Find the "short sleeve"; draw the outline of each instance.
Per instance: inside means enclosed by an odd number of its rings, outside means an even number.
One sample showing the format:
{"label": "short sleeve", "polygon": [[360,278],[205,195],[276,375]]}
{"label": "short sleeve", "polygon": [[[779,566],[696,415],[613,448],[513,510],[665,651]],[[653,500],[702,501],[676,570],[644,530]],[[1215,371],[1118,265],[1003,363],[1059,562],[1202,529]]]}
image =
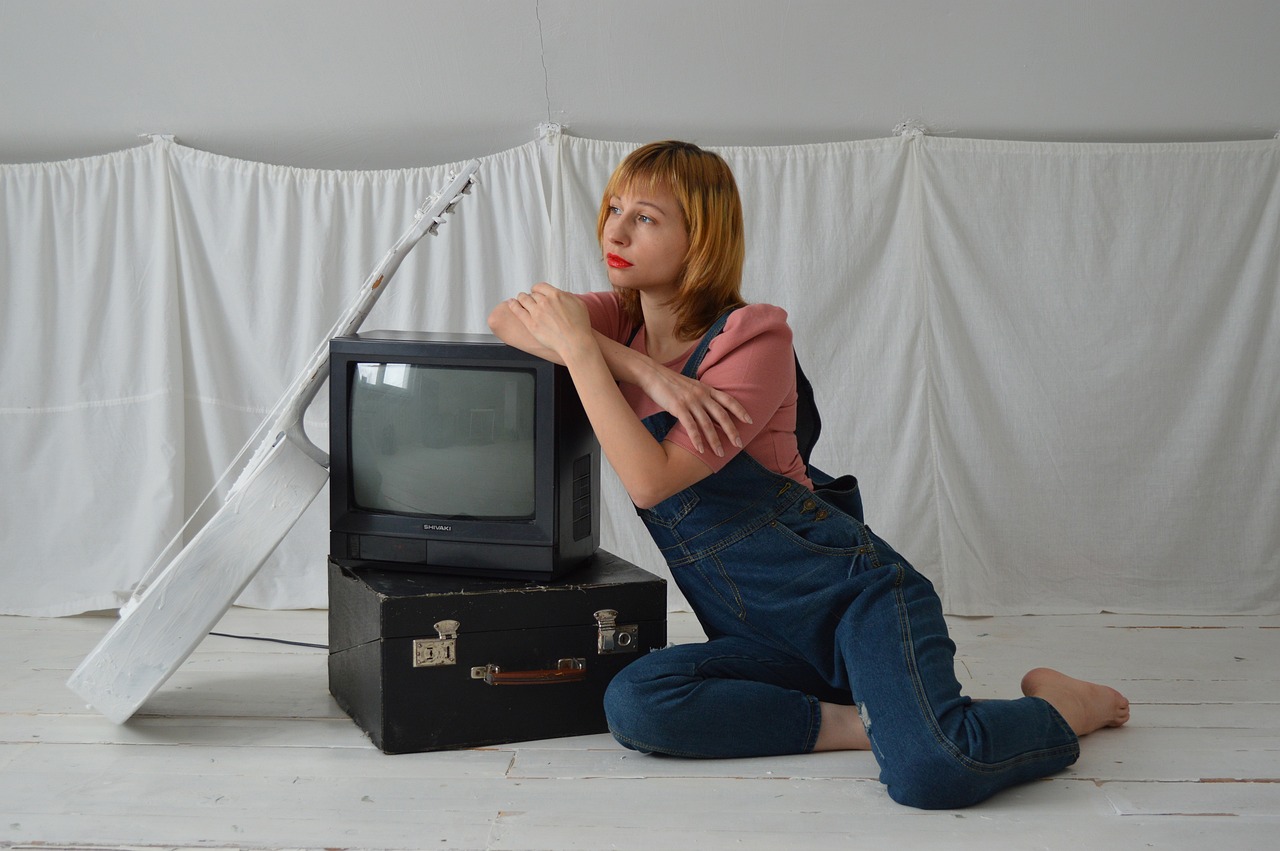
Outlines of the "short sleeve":
{"label": "short sleeve", "polygon": [[578,295],[587,308],[589,318],[592,328],[606,337],[625,344],[633,329],[622,308],[620,298],[612,291],[606,292],[592,292]]}
{"label": "short sleeve", "polygon": [[[804,465],[798,454],[795,439],[796,409],[796,380],[792,334],[783,309],[767,304],[752,304],[739,309],[730,316],[722,333],[712,340],[697,377],[706,384],[730,394],[746,408],[753,422],[737,424],[746,452],[769,469],[795,478],[804,476]],[[666,438],[703,459],[715,472],[721,469],[738,450],[725,440],[725,457],[719,457],[709,450],[698,454],[682,425],[676,425]]]}

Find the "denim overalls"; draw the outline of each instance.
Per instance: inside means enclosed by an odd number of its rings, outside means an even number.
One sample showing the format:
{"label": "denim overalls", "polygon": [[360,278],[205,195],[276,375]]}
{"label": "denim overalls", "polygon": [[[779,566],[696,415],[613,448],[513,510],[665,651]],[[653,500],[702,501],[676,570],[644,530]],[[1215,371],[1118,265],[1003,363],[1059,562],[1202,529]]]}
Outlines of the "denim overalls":
{"label": "denim overalls", "polygon": [[[954,672],[954,649],[934,586],[864,524],[856,480],[847,476],[836,481],[810,466],[814,491],[765,468],[741,451],[723,469],[640,514],[707,635],[708,643],[671,646],[638,659],[615,677],[604,699],[611,732],[623,745],[636,750],[692,757],[740,757],[806,753],[814,748],[820,724],[819,701],[857,704],[890,797],[901,803],[922,808],[953,808],[977,803],[1005,787],[1055,773],[1076,761],[1079,741],[1057,711],[1040,698],[973,701],[963,696]],[[710,342],[723,328],[727,313],[708,331],[682,371],[694,378]],[[677,421],[662,411],[643,421],[659,442]]]}

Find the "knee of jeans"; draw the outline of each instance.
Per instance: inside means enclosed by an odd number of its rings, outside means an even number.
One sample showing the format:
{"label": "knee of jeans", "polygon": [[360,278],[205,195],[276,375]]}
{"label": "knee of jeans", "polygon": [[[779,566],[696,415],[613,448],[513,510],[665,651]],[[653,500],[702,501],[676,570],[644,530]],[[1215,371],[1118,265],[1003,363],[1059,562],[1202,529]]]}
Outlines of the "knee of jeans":
{"label": "knee of jeans", "polygon": [[610,682],[606,689],[603,700],[606,718],[610,731],[616,733],[630,727],[630,723],[635,711],[636,688],[626,677],[627,669],[623,668]]}
{"label": "knee of jeans", "polygon": [[647,753],[651,750],[637,746],[636,742],[655,743],[661,741],[664,733],[664,714],[660,706],[660,695],[667,691],[659,684],[665,679],[666,671],[648,671],[651,666],[643,663],[656,657],[652,655],[626,666],[611,680],[605,692],[603,700],[606,719],[609,730],[620,743],[631,749]]}
{"label": "knee of jeans", "polygon": [[971,806],[990,796],[991,792],[980,776],[965,767],[952,755],[942,751],[937,751],[932,754],[916,754],[895,764],[882,764],[881,778],[891,799],[900,804],[920,809],[956,809]]}

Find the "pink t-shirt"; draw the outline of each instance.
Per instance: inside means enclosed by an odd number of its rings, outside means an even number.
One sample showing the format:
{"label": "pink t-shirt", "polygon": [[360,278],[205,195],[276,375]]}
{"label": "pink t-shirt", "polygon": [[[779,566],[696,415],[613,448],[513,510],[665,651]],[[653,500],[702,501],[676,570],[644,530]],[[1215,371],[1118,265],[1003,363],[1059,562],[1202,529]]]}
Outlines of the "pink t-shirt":
{"label": "pink t-shirt", "polygon": [[[721,434],[725,456],[719,457],[709,448],[699,454],[682,424],[677,423],[665,438],[701,458],[714,471],[720,471],[738,451],[744,451],[764,467],[812,488],[803,460],[799,456],[795,434],[797,393],[791,332],[784,309],[766,304],[749,304],[731,313],[722,332],[712,340],[697,373],[699,381],[729,394],[745,407],[753,423],[736,423],[746,450],[739,450]],[[624,345],[633,330],[614,292],[597,292],[580,295],[586,304],[593,329]],[[631,408],[643,419],[661,410],[640,388],[623,382],[619,387]],[[697,346],[696,342],[677,358],[663,365],[680,372]],[[641,328],[630,347],[647,355],[645,329]]]}

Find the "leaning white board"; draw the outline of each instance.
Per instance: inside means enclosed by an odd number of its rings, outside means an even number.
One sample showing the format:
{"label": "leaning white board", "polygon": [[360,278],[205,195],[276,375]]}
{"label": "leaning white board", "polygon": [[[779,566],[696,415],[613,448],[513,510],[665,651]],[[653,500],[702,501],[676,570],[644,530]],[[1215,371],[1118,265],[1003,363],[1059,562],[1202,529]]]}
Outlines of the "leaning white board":
{"label": "leaning white board", "polygon": [[474,160],[466,164],[443,191],[428,198],[417,212],[413,223],[365,280],[358,296],[320,345],[273,413],[276,417],[219,510],[169,563],[159,563],[145,576],[114,626],[71,675],[67,685],[98,711],[117,723],[124,723],[171,676],[233,603],[323,487],[328,475],[328,454],[311,444],[302,428],[302,416],[327,377],[329,338],[356,332],[403,259],[425,234],[434,233],[473,183],[480,163]]}

